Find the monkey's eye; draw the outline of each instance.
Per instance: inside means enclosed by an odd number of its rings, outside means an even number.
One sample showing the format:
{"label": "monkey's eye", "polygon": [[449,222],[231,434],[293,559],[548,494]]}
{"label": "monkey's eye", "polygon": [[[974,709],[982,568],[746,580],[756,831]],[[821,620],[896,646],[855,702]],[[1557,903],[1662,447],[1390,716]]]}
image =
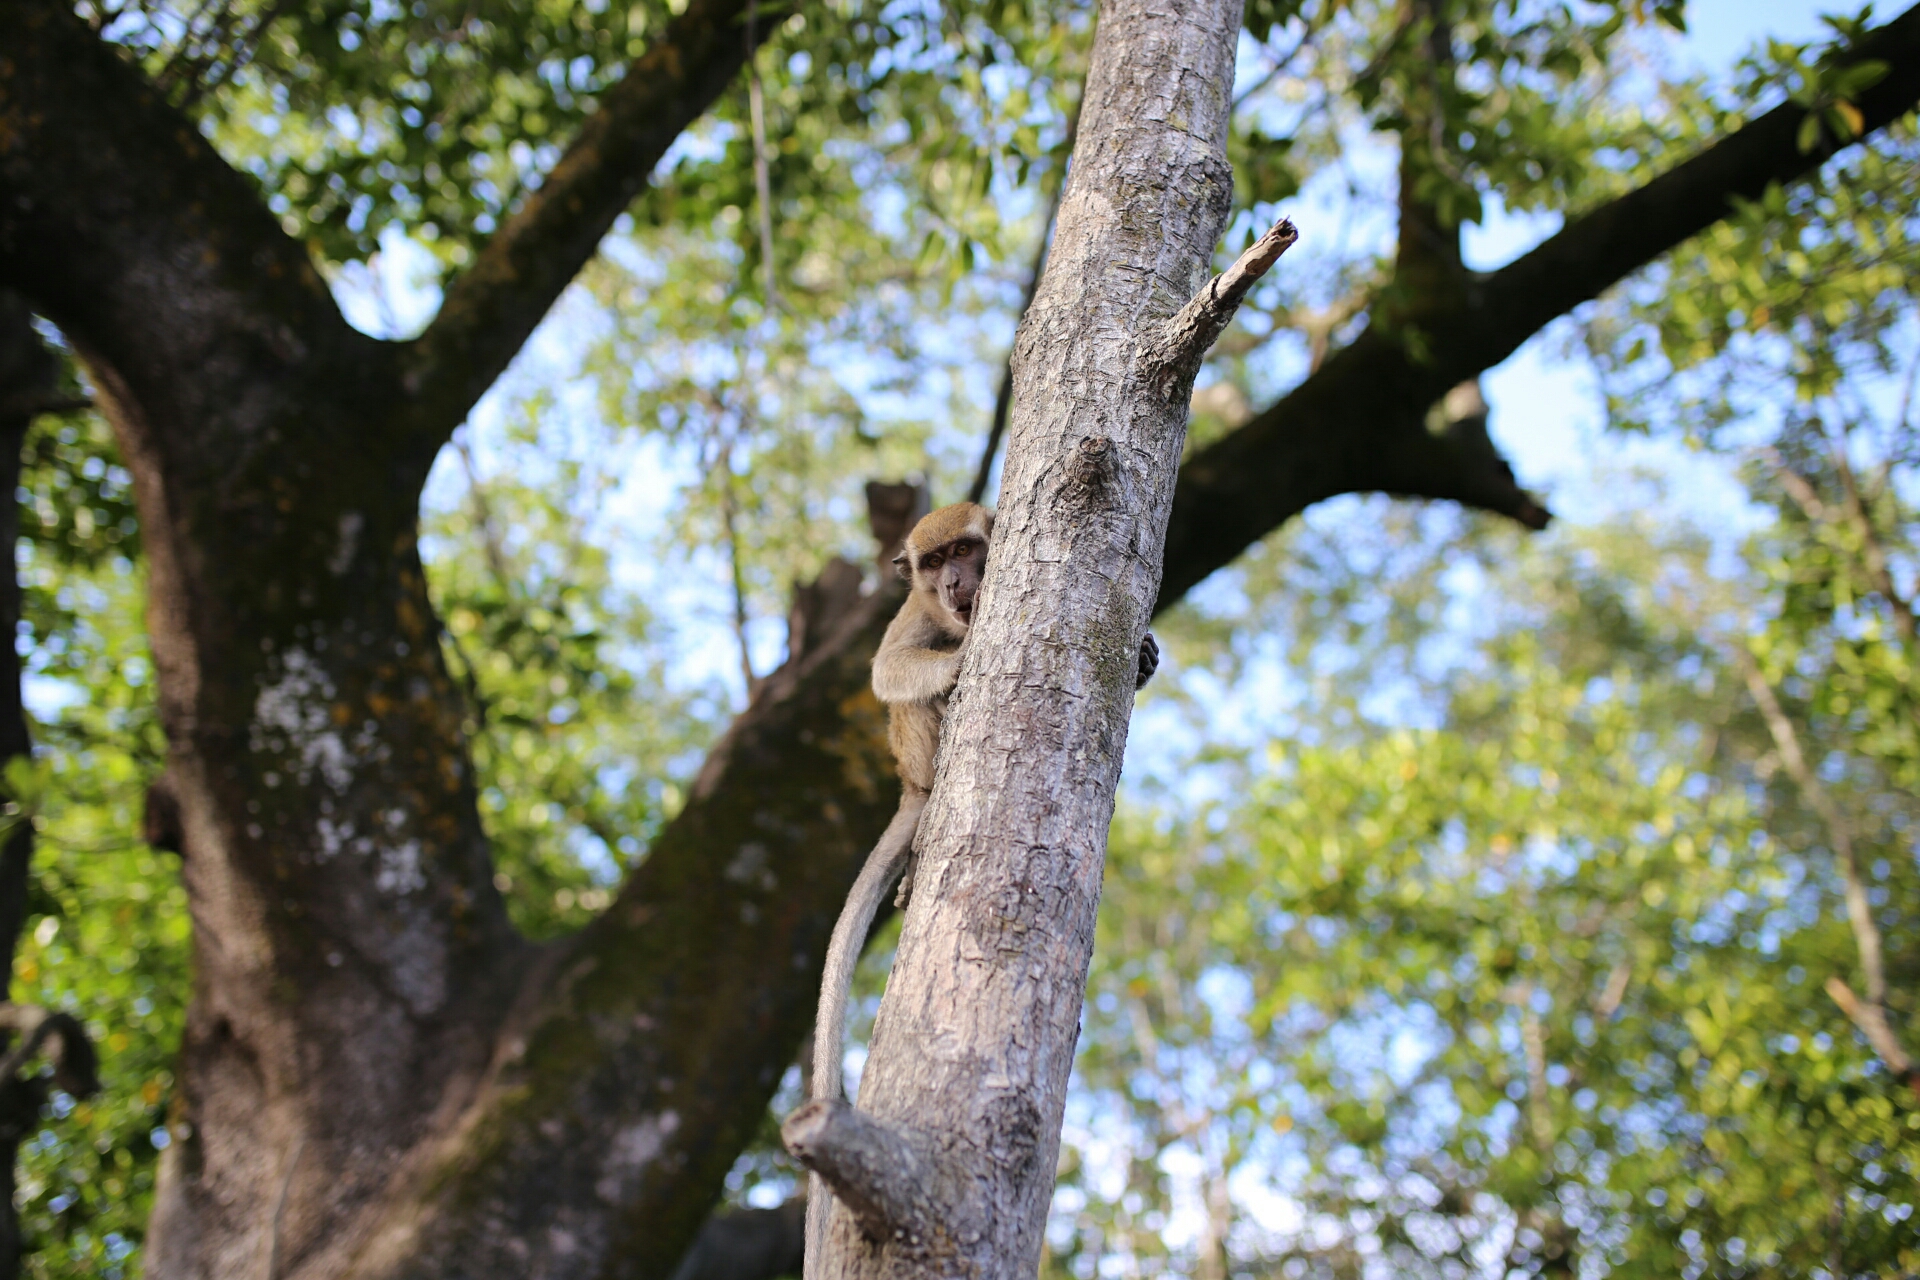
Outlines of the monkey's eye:
{"label": "monkey's eye", "polygon": [[972,544],[963,543],[957,546],[953,549],[952,555],[957,558],[966,558],[970,556],[974,549]]}
{"label": "monkey's eye", "polygon": [[944,561],[944,557],[939,554],[933,554],[924,558],[921,563],[922,568],[931,570],[939,568]]}

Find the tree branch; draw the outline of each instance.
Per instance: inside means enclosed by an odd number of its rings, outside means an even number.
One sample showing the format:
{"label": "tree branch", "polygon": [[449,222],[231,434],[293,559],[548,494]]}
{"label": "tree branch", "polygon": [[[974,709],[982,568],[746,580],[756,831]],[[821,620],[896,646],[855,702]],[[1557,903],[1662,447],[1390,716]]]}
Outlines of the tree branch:
{"label": "tree branch", "polygon": [[1902,640],[1911,648],[1920,637],[1911,600],[1900,592],[1893,578],[1888,555],[1846,455],[1844,441],[1835,440],[1832,450],[1832,456],[1845,493],[1847,516],[1861,542],[1860,557],[1872,583],[1887,602]]}
{"label": "tree branch", "polygon": [[848,1205],[869,1240],[897,1244],[915,1253],[938,1253],[947,1210],[964,1191],[961,1179],[942,1176],[938,1160],[926,1139],[860,1112],[843,1100],[807,1102],[783,1121],[781,1135],[788,1150],[809,1170],[820,1175],[835,1196]]}
{"label": "tree branch", "polygon": [[225,468],[249,456],[251,441],[230,435],[243,404],[256,409],[263,396],[302,406],[313,401],[317,381],[336,399],[344,382],[377,399],[392,387],[381,345],[348,327],[302,246],[284,234],[250,180],[225,163],[195,125],[77,15],[56,0],[16,0],[0,6],[0,116],[0,276],[71,337],[96,372],[150,414],[193,423],[195,432],[216,441]]}
{"label": "tree branch", "polygon": [[1298,239],[1297,229],[1284,217],[1238,257],[1226,271],[1212,278],[1164,327],[1144,356],[1151,382],[1163,398],[1182,387],[1189,389],[1207,353],[1233,318],[1249,291]]}
{"label": "tree branch", "polygon": [[[1013,350],[1010,346],[997,393],[989,434],[966,499],[977,504],[983,502],[994,464],[1003,440],[1011,408],[1013,380]],[[1031,306],[1044,271],[1065,185],[1065,165],[1056,174],[1046,219],[1043,225],[1016,322],[1016,328]],[[1077,135],[1080,108],[1077,103],[1068,118],[1063,151],[1070,155]]]}
{"label": "tree branch", "polygon": [[1910,1087],[1916,1094],[1920,1094],[1920,1069],[1906,1052],[1887,1020],[1882,1005],[1861,1002],[1844,980],[1836,975],[1828,978],[1824,986],[1830,996],[1859,1031],[1894,1076]]}
{"label": "tree branch", "polygon": [[0,1086],[14,1079],[30,1059],[43,1051],[53,1066],[55,1084],[78,1100],[98,1092],[97,1055],[81,1023],[70,1014],[25,1004],[0,1003],[0,1028],[18,1034],[20,1042],[0,1059]]}
{"label": "tree branch", "polygon": [[1736,648],[1735,656],[1749,690],[1766,723],[1787,774],[1823,824],[1842,878],[1843,890],[1866,991],[1862,1002],[1838,976],[1830,977],[1825,988],[1893,1074],[1920,1093],[1920,1072],[1885,1018],[1886,987],[1882,936],[1873,914],[1849,824],[1817,778],[1801,750],[1796,729],[1754,659],[1743,649]]}
{"label": "tree branch", "polygon": [[[1842,148],[1826,133],[1812,152],[1800,152],[1796,137],[1807,110],[1788,102],[1645,185],[1579,218],[1515,263],[1469,282],[1459,301],[1412,317],[1424,340],[1421,360],[1376,323],[1287,395],[1242,428],[1189,458],[1183,466],[1168,536],[1166,568],[1158,608],[1166,608],[1197,583],[1314,502],[1345,492],[1375,491],[1452,500],[1512,517],[1534,528],[1545,523],[1545,513],[1497,456],[1426,431],[1425,414],[1449,389],[1502,362],[1542,327],[1728,215],[1737,200],[1757,199],[1771,183],[1803,179]],[[1920,102],[1920,7],[1879,27],[1838,59],[1843,65],[1873,58],[1888,63],[1889,73],[1857,99],[1867,133],[1886,126]]]}
{"label": "tree branch", "polygon": [[[750,52],[741,28],[747,0],[693,0],[608,91],[554,168],[479,253],[470,268],[450,285],[437,318],[411,346],[406,381],[421,405],[423,429],[443,437],[503,370],[570,281],[591,258],[608,229],[644,187],[670,144],[727,88]],[[762,7],[754,33],[761,41],[777,27],[787,10]]]}

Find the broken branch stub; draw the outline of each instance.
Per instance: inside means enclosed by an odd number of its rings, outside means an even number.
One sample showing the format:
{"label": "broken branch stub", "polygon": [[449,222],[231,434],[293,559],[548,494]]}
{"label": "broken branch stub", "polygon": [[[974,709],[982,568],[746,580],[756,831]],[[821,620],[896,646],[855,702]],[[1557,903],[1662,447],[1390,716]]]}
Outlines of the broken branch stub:
{"label": "broken branch stub", "polygon": [[942,1163],[930,1142],[859,1112],[845,1102],[815,1100],[802,1105],[781,1124],[782,1143],[797,1160],[823,1180],[835,1196],[848,1207],[868,1241],[895,1244],[905,1252],[928,1260],[948,1253],[946,1223],[956,1197],[964,1194],[962,1179],[942,1176]]}
{"label": "broken branch stub", "polygon": [[1232,320],[1250,290],[1298,239],[1298,232],[1289,219],[1281,218],[1225,271],[1211,278],[1166,325],[1144,356],[1151,380],[1161,396],[1170,397],[1190,388],[1204,358]]}

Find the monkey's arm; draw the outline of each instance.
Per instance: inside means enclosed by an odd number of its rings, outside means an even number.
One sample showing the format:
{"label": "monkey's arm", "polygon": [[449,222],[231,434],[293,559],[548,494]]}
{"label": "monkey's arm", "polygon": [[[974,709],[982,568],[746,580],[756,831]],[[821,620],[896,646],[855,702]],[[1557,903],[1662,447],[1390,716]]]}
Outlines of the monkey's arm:
{"label": "monkey's arm", "polygon": [[952,640],[923,617],[911,616],[906,609],[889,628],[873,663],[873,690],[882,703],[929,703],[950,693],[957,681],[961,656],[959,648],[944,649],[934,647],[940,643],[953,644]]}
{"label": "monkey's arm", "polygon": [[929,703],[951,692],[957,681],[960,662],[960,653],[902,648],[876,657],[873,670],[873,686],[876,696],[884,703]]}
{"label": "monkey's arm", "polygon": [[1144,686],[1157,670],[1160,656],[1157,641],[1149,631],[1141,641],[1136,679],[1136,690]]}

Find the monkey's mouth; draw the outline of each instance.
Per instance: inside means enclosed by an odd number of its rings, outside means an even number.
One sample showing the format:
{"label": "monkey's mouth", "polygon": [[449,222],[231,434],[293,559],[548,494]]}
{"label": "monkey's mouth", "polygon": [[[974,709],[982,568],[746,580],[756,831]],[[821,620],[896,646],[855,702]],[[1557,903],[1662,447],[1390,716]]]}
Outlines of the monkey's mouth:
{"label": "monkey's mouth", "polygon": [[952,607],[952,611],[960,621],[970,625],[972,615],[974,608],[974,602],[971,598],[964,601],[956,601]]}

